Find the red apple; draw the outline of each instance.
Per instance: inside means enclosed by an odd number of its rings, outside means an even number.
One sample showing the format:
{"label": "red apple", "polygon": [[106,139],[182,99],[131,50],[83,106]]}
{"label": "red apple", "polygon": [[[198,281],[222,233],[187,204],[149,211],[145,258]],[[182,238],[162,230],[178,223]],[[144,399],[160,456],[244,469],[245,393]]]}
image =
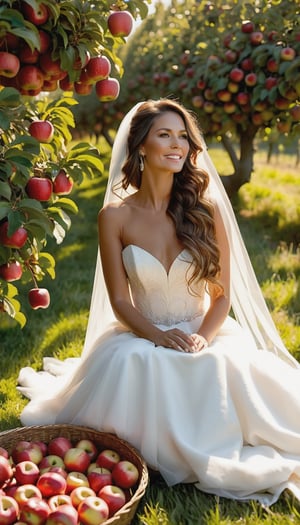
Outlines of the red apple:
{"label": "red apple", "polygon": [[91,94],[93,89],[93,85],[89,83],[79,82],[74,81],[74,91],[79,95],[86,96]]}
{"label": "red apple", "polygon": [[229,76],[230,79],[235,82],[240,82],[244,77],[244,72],[242,69],[235,67],[237,68],[234,68],[230,71]]}
{"label": "red apple", "polygon": [[249,20],[246,20],[242,22],[242,26],[241,27],[242,32],[247,33],[251,33],[253,32],[255,27],[253,23]]}
{"label": "red apple", "polygon": [[57,507],[57,509],[52,511],[48,517],[47,522],[46,520],[46,525],[78,525],[78,514],[76,509],[70,504],[62,504]]}
{"label": "red apple", "polygon": [[50,46],[51,40],[50,34],[46,31],[42,29],[40,29],[38,30],[40,43],[39,50],[40,54],[43,54],[47,52]]}
{"label": "red apple", "polygon": [[274,105],[275,105],[276,108],[281,110],[285,110],[289,109],[290,105],[290,101],[287,99],[283,97],[278,97],[275,101]]}
{"label": "red apple", "polygon": [[42,496],[48,498],[55,495],[60,494],[65,494],[67,486],[67,482],[65,478],[61,475],[55,472],[48,471],[40,475],[37,481],[36,485],[42,493]]}
{"label": "red apple", "polygon": [[[48,446],[48,451],[50,455],[53,455],[58,456],[63,459],[67,451],[72,448],[72,442],[66,437],[62,436],[58,436],[49,441]],[[63,464],[64,465],[59,465],[61,466],[65,465]]]}
{"label": "red apple", "polygon": [[290,113],[295,121],[300,121],[300,105],[296,105],[291,108]]}
{"label": "red apple", "polygon": [[40,447],[36,444],[32,442],[24,440],[20,440],[14,447],[12,451],[12,457],[15,463],[18,463],[22,461],[28,460],[33,462],[38,465],[43,458],[42,453]]}
{"label": "red apple", "polygon": [[109,508],[106,502],[102,499],[96,496],[90,496],[80,503],[78,510],[78,516],[79,520],[82,525],[99,525],[107,520],[109,516]]}
{"label": "red apple", "polygon": [[120,87],[119,82],[117,79],[113,78],[106,78],[108,79],[101,80],[96,83],[96,94],[98,98],[101,102],[106,102],[111,101],[117,99],[118,96],[120,91]]}
{"label": "red apple", "polygon": [[267,62],[267,70],[270,72],[277,72],[279,68],[279,66],[276,60],[272,58],[270,58]]}
{"label": "red apple", "polygon": [[1,446],[0,447],[0,455],[8,459],[9,458],[9,454],[7,449]]}
{"label": "red apple", "polygon": [[115,465],[120,461],[120,455],[115,450],[107,449],[103,449],[99,454],[96,460],[97,466],[106,468],[107,469],[112,470]]}
{"label": "red apple", "polygon": [[31,198],[41,201],[48,201],[52,194],[53,188],[52,181],[45,177],[37,177],[33,176],[28,181],[25,188],[27,195]]}
{"label": "red apple", "polygon": [[126,502],[126,497],[124,491],[120,487],[113,485],[106,485],[99,491],[98,497],[102,499],[107,503],[109,510],[109,517],[113,516],[119,509],[123,507]]}
{"label": "red apple", "polygon": [[234,63],[237,60],[238,56],[237,52],[230,49],[228,49],[227,51],[226,49],[225,56],[226,62],[230,63]]}
{"label": "red apple", "polygon": [[231,100],[231,94],[228,90],[224,89],[217,92],[217,97],[220,101],[225,102],[227,102]]}
{"label": "red apple", "polygon": [[42,87],[42,91],[49,92],[53,92],[57,90],[58,88],[58,80],[49,78],[51,79],[44,79],[43,85]]}
{"label": "red apple", "polygon": [[254,73],[248,73],[245,78],[245,84],[250,87],[256,85],[257,81],[257,75]]}
{"label": "red apple", "polygon": [[89,487],[85,487],[81,486],[83,487],[78,487],[74,489],[73,490],[70,494],[71,501],[73,506],[76,508],[80,505],[79,504],[87,498],[91,496],[96,496],[96,495],[95,491],[91,488]]}
{"label": "red apple", "polygon": [[76,448],[80,448],[86,451],[89,456],[91,461],[92,461],[96,458],[98,454],[98,450],[95,444],[92,440],[83,438],[76,443]]}
{"label": "red apple", "polygon": [[125,460],[121,460],[114,468],[112,472],[112,476],[115,483],[122,488],[129,488],[133,486],[137,482],[139,477],[139,473],[137,468],[131,461]]}
{"label": "red apple", "polygon": [[25,484],[23,485],[17,486],[15,491],[14,494],[14,498],[17,502],[19,506],[20,510],[24,504],[30,499],[33,498],[37,498],[35,497],[42,499],[42,494],[38,487],[36,485],[30,484]]}
{"label": "red apple", "polygon": [[108,58],[101,55],[96,57],[92,57],[89,61],[86,67],[86,72],[88,77],[95,82],[108,78],[111,70],[111,64]]}
{"label": "red apple", "polygon": [[8,220],[0,225],[0,244],[10,247],[15,248],[22,248],[27,240],[28,236],[27,231],[25,228],[21,227],[14,231],[12,235],[8,235]]}
{"label": "red apple", "polygon": [[22,268],[21,264],[17,261],[12,261],[2,264],[0,267],[0,277],[6,281],[8,282],[12,282],[20,279],[22,275]]}
{"label": "red apple", "polygon": [[50,468],[44,471],[47,472],[55,472],[61,475],[66,479],[67,479],[67,475],[68,475],[67,471],[62,468],[58,466],[51,466],[53,467],[48,467]]}
{"label": "red apple", "polygon": [[17,78],[17,84],[20,89],[27,91],[32,91],[41,90],[44,80],[44,75],[40,68],[35,65],[26,65],[21,67],[18,73]]}
{"label": "red apple", "polygon": [[68,74],[67,76],[60,80],[59,83],[59,87],[64,91],[73,91],[74,89],[74,82],[70,81]]}
{"label": "red apple", "polygon": [[252,70],[254,65],[252,59],[250,58],[246,58],[241,62],[241,66],[244,71],[250,71]]}
{"label": "red apple", "polygon": [[32,441],[32,444],[37,445],[41,450],[43,457],[47,455],[48,446],[47,443],[46,443],[42,441]]}
{"label": "red apple", "polygon": [[244,105],[249,103],[250,98],[249,94],[244,92],[241,92],[236,95],[236,100],[240,105]]}
{"label": "red apple", "polygon": [[192,97],[192,103],[194,107],[199,108],[203,107],[204,101],[203,97],[200,95],[196,95]]}
{"label": "red apple", "polygon": [[88,479],[86,475],[82,472],[78,472],[74,471],[75,472],[69,472],[66,479],[67,484],[66,493],[70,494],[75,488],[82,486],[88,487],[89,485]]}
{"label": "red apple", "polygon": [[56,510],[59,506],[67,504],[70,505],[72,505],[71,497],[69,495],[65,494],[58,494],[60,495],[55,495],[49,498],[48,503],[51,511],[52,511]]}
{"label": "red apple", "polygon": [[1,495],[0,498],[0,524],[3,525],[10,525],[16,522],[18,517],[19,512],[19,508],[17,503],[12,497],[5,495]]}
{"label": "red apple", "polygon": [[263,118],[261,113],[259,112],[257,112],[253,114],[251,118],[252,118],[252,120],[253,124],[257,126],[261,126],[263,122]]}
{"label": "red apple", "polygon": [[32,122],[31,122],[29,126],[28,130],[31,136],[35,138],[40,142],[45,143],[50,143],[53,137],[54,132],[54,128],[51,122],[47,120],[36,120]]}
{"label": "red apple", "polygon": [[17,50],[17,49],[19,45],[20,38],[17,36],[9,32],[6,32],[5,35],[0,38],[0,49],[2,49],[10,51]]}
{"label": "red apple", "polygon": [[64,457],[65,468],[69,471],[85,472],[87,470],[90,463],[90,457],[86,451],[80,448],[72,447],[66,453]]}
{"label": "red apple", "polygon": [[2,455],[0,455],[0,485],[1,487],[4,483],[10,481],[13,476],[13,472],[8,458],[7,458]]}
{"label": "red apple", "polygon": [[236,112],[237,111],[237,107],[235,103],[233,102],[225,102],[223,108],[224,106],[224,109],[225,113],[230,114],[232,114]]}
{"label": "red apple", "polygon": [[40,308],[44,309],[48,308],[48,307],[50,303],[50,296],[49,291],[45,288],[34,288],[30,290],[29,289],[28,295],[29,303],[31,307],[31,308],[35,310]]}
{"label": "red apple", "polygon": [[18,484],[20,485],[25,484],[35,484],[40,474],[39,468],[36,464],[29,460],[25,460],[16,464],[15,469],[14,475]]}
{"label": "red apple", "polygon": [[295,58],[296,54],[296,50],[288,46],[281,50],[280,56],[281,60],[286,61],[291,61]]}
{"label": "red apple", "polygon": [[89,52],[90,51],[86,50],[84,52],[84,57],[83,59],[78,55],[75,60],[73,66],[73,67],[75,70],[79,70],[85,68],[89,61],[91,57]]}
{"label": "red apple", "polygon": [[112,474],[110,470],[102,467],[96,467],[96,468],[89,472],[87,476],[90,486],[97,494],[103,486],[107,485],[111,485],[113,482],[112,478]]}
{"label": "red apple", "polygon": [[48,20],[49,14],[47,7],[42,3],[38,3],[36,9],[34,8],[24,0],[21,5],[21,9],[23,14],[25,18],[31,22],[36,26],[42,25],[43,24]]}
{"label": "red apple", "polygon": [[24,43],[19,52],[19,58],[22,64],[36,64],[38,61],[40,53],[36,48],[32,50],[28,44]]}
{"label": "red apple", "polygon": [[[53,467],[58,467],[62,469],[66,468],[65,467],[63,459],[60,455],[53,454],[49,454],[45,456],[44,456],[39,465],[40,471],[42,472],[48,470]],[[48,448],[48,452],[51,452],[51,448],[50,451]]]}
{"label": "red apple", "polygon": [[0,75],[6,77],[11,78],[16,76],[19,71],[20,67],[20,62],[17,56],[11,53],[4,51],[0,51]]}
{"label": "red apple", "polygon": [[232,93],[237,93],[239,91],[240,87],[240,85],[238,83],[230,81],[229,83],[228,81],[227,87],[228,91],[230,91]]}
{"label": "red apple", "polygon": [[273,87],[277,85],[278,81],[279,80],[275,77],[274,77],[271,76],[266,79],[265,84],[266,89],[270,90]]}
{"label": "red apple", "polygon": [[276,125],[277,128],[280,133],[289,133],[291,128],[291,123],[287,121],[278,121]]}
{"label": "red apple", "polygon": [[59,80],[63,79],[67,74],[67,72],[61,69],[61,64],[59,59],[52,59],[51,52],[47,52],[40,56],[40,66],[46,77],[48,78],[48,77],[52,79]]}
{"label": "red apple", "polygon": [[127,11],[113,11],[109,16],[107,21],[108,27],[112,35],[116,37],[126,37],[132,32],[133,24],[134,20],[131,14]]}
{"label": "red apple", "polygon": [[252,45],[260,45],[263,40],[263,33],[260,31],[255,31],[257,32],[252,32],[250,35],[250,41]]}
{"label": "red apple", "polygon": [[43,525],[48,517],[50,513],[50,509],[48,503],[43,499],[38,498],[36,497],[31,498],[22,506],[20,514],[19,520],[29,525]]}

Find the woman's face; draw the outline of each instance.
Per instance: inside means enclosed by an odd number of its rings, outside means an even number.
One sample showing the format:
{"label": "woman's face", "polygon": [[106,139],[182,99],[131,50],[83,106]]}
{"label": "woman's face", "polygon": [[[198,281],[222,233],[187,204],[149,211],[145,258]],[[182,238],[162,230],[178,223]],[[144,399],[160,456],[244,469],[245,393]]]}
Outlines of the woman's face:
{"label": "woman's face", "polygon": [[183,119],[176,113],[172,111],[168,111],[156,118],[150,130],[144,143],[139,150],[144,157],[145,170],[149,169],[151,171],[157,170],[175,173],[181,171],[189,151],[189,145],[187,133]]}

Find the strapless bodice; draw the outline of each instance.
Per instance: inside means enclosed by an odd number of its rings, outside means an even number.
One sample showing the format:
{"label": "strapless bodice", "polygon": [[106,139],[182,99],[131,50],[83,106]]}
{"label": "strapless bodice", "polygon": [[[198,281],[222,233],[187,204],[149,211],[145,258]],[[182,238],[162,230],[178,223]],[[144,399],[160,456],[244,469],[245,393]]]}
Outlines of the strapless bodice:
{"label": "strapless bodice", "polygon": [[173,262],[168,273],[160,261],[150,253],[137,245],[130,244],[124,248],[122,254],[124,266],[127,273],[129,283],[133,302],[136,307],[147,319],[156,324],[171,325],[178,322],[191,320],[198,316],[203,314],[205,290],[204,282],[197,286],[197,295],[191,293],[188,288],[187,284],[191,267],[191,257],[187,250],[183,250],[176,258]]}

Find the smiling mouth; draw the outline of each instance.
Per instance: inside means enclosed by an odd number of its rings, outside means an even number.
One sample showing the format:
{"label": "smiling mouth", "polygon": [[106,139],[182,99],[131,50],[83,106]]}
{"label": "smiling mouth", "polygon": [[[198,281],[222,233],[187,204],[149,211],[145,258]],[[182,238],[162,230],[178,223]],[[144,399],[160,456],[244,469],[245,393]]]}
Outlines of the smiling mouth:
{"label": "smiling mouth", "polygon": [[181,160],[182,158],[182,156],[178,155],[166,155],[166,158],[173,160]]}

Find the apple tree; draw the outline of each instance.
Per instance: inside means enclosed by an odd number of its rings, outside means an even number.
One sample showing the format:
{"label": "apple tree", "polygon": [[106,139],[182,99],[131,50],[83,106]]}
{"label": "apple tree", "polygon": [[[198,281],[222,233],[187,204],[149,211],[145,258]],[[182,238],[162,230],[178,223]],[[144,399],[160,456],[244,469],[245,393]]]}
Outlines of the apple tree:
{"label": "apple tree", "polygon": [[[218,137],[230,156],[233,166],[233,174],[222,178],[229,195],[234,194],[245,183],[250,181],[253,168],[254,141],[259,132],[276,128],[280,134],[300,134],[300,4],[291,0],[259,0],[255,3],[234,1],[225,3],[220,0],[212,2],[200,2],[188,1],[181,3],[174,0],[168,10],[159,5],[155,14],[144,22],[124,50],[125,74],[122,81],[122,99],[131,105],[138,100],[163,96],[174,96],[196,112],[206,137]],[[237,140],[238,148],[233,146]]]}
{"label": "apple tree", "polygon": [[60,245],[71,225],[71,215],[77,212],[77,205],[70,196],[75,184],[80,184],[84,178],[103,174],[103,168],[99,150],[87,142],[72,142],[72,131],[77,127],[72,109],[78,102],[74,95],[84,96],[94,90],[99,108],[109,100],[115,100],[119,94],[119,79],[123,73],[123,65],[118,53],[132,29],[134,18],[147,16],[146,0],[113,1],[107,0],[82,1],[78,0],[2,0],[0,7],[0,311],[14,319],[22,326],[27,322],[18,297],[20,283],[29,287],[28,300],[31,308],[47,308],[51,299],[48,290],[39,286],[45,275],[55,278],[55,258],[47,250],[47,242],[51,237]]}

